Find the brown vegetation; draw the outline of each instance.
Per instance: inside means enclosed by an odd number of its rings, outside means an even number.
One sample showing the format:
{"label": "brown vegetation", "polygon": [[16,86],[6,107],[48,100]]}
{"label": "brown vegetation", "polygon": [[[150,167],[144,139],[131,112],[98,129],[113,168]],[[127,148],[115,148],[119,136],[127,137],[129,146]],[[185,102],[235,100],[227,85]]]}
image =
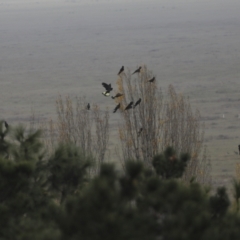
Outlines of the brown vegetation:
{"label": "brown vegetation", "polygon": [[101,111],[98,105],[93,105],[89,111],[87,108],[87,103],[85,98],[80,98],[76,97],[75,102],[68,96],[64,99],[60,94],[56,100],[57,120],[55,123],[52,119],[44,126],[45,142],[47,147],[50,152],[56,147],[56,144],[63,143],[73,143],[81,148],[83,154],[91,155],[95,158],[97,166],[98,165],[103,162],[105,154],[106,154],[109,137],[109,111]]}
{"label": "brown vegetation", "polygon": [[[173,86],[170,85],[165,96],[157,85],[157,81],[149,82],[149,79],[153,79],[153,74],[144,66],[139,74],[133,77],[129,71],[119,77],[117,82],[118,88],[118,92],[123,93],[123,97],[115,99],[116,103],[121,103],[121,114],[122,120],[119,126],[119,136],[121,144],[121,154],[119,154],[122,160],[129,159],[136,159],[150,166],[153,156],[164,150],[168,146],[172,146],[176,151],[176,155],[187,151],[191,156],[191,160],[185,173],[184,179],[189,180],[194,176],[200,182],[210,182],[209,170],[210,170],[209,160],[206,155],[206,149],[203,145],[204,135],[203,126],[200,122],[200,115],[199,111],[192,112],[190,101],[180,94],[177,94]],[[124,110],[126,106],[130,101],[134,102],[141,98],[141,103],[135,108],[128,110]]]}
{"label": "brown vegetation", "polygon": [[[154,156],[163,151],[166,147],[170,146],[174,148],[177,156],[181,153],[188,153],[192,156],[187,169],[183,177],[186,181],[190,181],[194,176],[197,181],[204,183],[210,183],[210,169],[209,158],[207,157],[206,148],[203,144],[204,136],[203,126],[200,121],[200,112],[192,110],[189,100],[182,95],[177,93],[172,85],[170,85],[165,95],[157,85],[157,80],[149,70],[144,66],[139,73],[132,75],[129,70],[121,73],[118,78],[117,83],[117,92],[123,95],[119,97],[113,98],[116,103],[120,104],[120,108],[117,112],[120,116],[118,131],[120,143],[116,149],[119,157],[122,161],[130,159],[134,159],[150,166]],[[98,105],[92,105],[90,111],[87,107],[88,104],[85,98],[77,98],[73,101],[69,96],[64,99],[61,95],[56,99],[57,121],[50,120],[47,125],[44,126],[45,140],[46,145],[50,152],[59,143],[73,143],[80,147],[84,154],[90,154],[95,158],[98,165],[103,162],[106,155],[109,138],[109,110],[101,111]],[[126,110],[125,109],[130,102],[133,102],[133,107]],[[140,102],[135,108],[137,100]]]}

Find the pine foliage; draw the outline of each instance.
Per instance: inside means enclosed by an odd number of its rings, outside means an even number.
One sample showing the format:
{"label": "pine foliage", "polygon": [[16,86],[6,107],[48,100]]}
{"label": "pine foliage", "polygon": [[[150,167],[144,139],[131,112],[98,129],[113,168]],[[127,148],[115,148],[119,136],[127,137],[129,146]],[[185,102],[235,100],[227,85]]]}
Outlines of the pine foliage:
{"label": "pine foliage", "polygon": [[[208,190],[195,181],[183,182],[181,178],[190,160],[189,154],[177,155],[173,148],[168,148],[162,153],[155,156],[152,160],[152,165],[148,167],[141,162],[132,160],[125,160],[124,172],[120,172],[116,169],[114,164],[106,163],[101,164],[100,169],[97,174],[92,175],[92,159],[75,146],[67,144],[58,146],[50,157],[44,154],[44,150],[41,143],[41,133],[37,131],[28,132],[21,126],[4,128],[4,120],[0,124],[0,240],[12,239],[25,240],[31,239],[44,240],[74,240],[78,239],[91,240],[160,240],[240,240],[240,220],[238,209],[233,210],[225,187],[220,187],[214,195],[210,194]],[[239,198],[239,183],[235,181],[235,200],[238,205]]]}

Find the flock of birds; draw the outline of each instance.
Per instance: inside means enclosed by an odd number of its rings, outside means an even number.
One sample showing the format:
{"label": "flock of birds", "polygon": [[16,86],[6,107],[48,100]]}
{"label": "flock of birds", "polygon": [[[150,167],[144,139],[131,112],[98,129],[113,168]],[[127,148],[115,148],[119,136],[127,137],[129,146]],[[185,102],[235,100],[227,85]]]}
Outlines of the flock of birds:
{"label": "flock of birds", "polygon": [[[103,82],[102,85],[105,89],[105,91],[101,93],[106,97],[109,97],[110,95],[110,93],[113,89],[111,85]],[[139,98],[134,105],[134,102],[132,101],[125,107],[124,111],[127,110],[134,108],[140,104],[141,102],[141,98]],[[111,96],[112,100],[113,99],[123,96],[123,94],[122,93],[118,93],[114,96]],[[132,74],[132,75],[136,73],[140,73],[142,68],[141,66],[135,70]],[[119,71],[117,75],[121,76],[120,75],[124,72],[124,66],[122,66]],[[117,112],[117,110],[121,107],[120,103],[114,108],[113,113]],[[147,81],[151,83],[155,81],[155,77],[152,78]],[[86,108],[88,109],[86,110],[90,110],[90,103],[88,103]]]}

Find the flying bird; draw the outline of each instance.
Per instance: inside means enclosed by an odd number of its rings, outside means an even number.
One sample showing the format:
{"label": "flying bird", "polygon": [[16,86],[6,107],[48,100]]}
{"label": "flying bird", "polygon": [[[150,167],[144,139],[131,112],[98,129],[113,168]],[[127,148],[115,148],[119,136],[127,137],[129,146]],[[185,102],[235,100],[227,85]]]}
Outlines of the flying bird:
{"label": "flying bird", "polygon": [[86,109],[89,110],[90,110],[90,104],[88,102]]}
{"label": "flying bird", "polygon": [[132,100],[127,106],[125,109],[126,110],[131,109],[133,104]]}
{"label": "flying bird", "polygon": [[105,91],[107,92],[102,92],[103,95],[107,97],[111,96],[110,95],[109,92]]}
{"label": "flying bird", "polygon": [[118,93],[114,96],[112,96],[112,100],[113,99],[123,96],[123,94],[119,93]]}
{"label": "flying bird", "polygon": [[151,83],[155,81],[155,77],[154,77],[149,80],[148,81],[148,82],[152,82]]}
{"label": "flying bird", "polygon": [[118,73],[119,76],[124,70],[124,66],[122,66]]}
{"label": "flying bird", "polygon": [[114,109],[113,113],[115,113],[120,107],[120,102]]}
{"label": "flying bird", "polygon": [[102,84],[103,86],[106,90],[106,91],[102,93],[104,96],[110,96],[110,94],[109,94],[113,89],[111,86],[111,84],[108,84],[103,82]]}
{"label": "flying bird", "polygon": [[142,67],[140,66],[139,68],[132,73],[132,75],[136,73],[140,73]]}
{"label": "flying bird", "polygon": [[134,108],[138,105],[140,104],[141,100],[141,98],[139,98],[139,100],[135,103]]}
{"label": "flying bird", "polygon": [[103,82],[102,85],[106,90],[108,92],[112,91],[113,89],[111,86],[111,84],[108,84]]}

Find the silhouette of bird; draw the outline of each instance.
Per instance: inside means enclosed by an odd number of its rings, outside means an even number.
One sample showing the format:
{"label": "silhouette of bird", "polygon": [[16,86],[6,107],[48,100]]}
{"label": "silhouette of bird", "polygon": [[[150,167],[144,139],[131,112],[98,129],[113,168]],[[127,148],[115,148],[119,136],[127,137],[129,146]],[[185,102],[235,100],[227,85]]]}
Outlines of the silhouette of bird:
{"label": "silhouette of bird", "polygon": [[144,128],[140,128],[138,133],[138,137],[139,137],[143,129]]}
{"label": "silhouette of bird", "polygon": [[120,102],[114,109],[113,113],[115,113],[120,107]]}
{"label": "silhouette of bird", "polygon": [[133,104],[132,100],[127,106],[125,109],[126,110],[131,109]]}
{"label": "silhouette of bird", "polygon": [[124,70],[124,66],[122,66],[118,73],[119,76]]}
{"label": "silhouette of bird", "polygon": [[90,110],[90,104],[88,102],[86,109],[89,110]]}
{"label": "silhouette of bird", "polygon": [[123,94],[119,93],[118,93],[114,96],[112,96],[112,100],[113,99],[123,96]]}
{"label": "silhouette of bird", "polygon": [[132,75],[136,73],[140,73],[142,67],[140,66],[139,68],[132,73]]}
{"label": "silhouette of bird", "polygon": [[108,84],[103,82],[102,84],[103,86],[106,90],[106,91],[102,93],[104,96],[110,96],[110,94],[109,94],[113,89],[111,86],[111,84]]}
{"label": "silhouette of bird", "polygon": [[138,105],[140,104],[141,100],[141,98],[139,98],[139,100],[135,103],[134,108]]}
{"label": "silhouette of bird", "polygon": [[155,81],[155,77],[154,77],[149,80],[148,81],[148,82],[152,82],[151,83]]}

